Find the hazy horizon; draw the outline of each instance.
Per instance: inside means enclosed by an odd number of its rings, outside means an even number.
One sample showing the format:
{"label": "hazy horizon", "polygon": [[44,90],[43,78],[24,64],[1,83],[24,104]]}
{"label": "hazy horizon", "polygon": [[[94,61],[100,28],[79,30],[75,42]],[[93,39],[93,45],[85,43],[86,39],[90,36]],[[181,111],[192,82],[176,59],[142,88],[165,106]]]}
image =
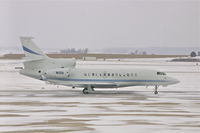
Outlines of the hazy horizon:
{"label": "hazy horizon", "polygon": [[147,48],[160,47],[200,47],[200,4],[199,0],[124,0],[126,1],[104,0],[31,0],[27,1],[23,0],[0,0],[0,47],[20,47],[19,36],[33,36],[36,43],[41,48],[62,49],[65,48],[88,48],[92,50],[98,49],[128,47],[134,48],[135,47]]}
{"label": "hazy horizon", "polygon": [[[193,51],[197,52],[196,53],[200,52],[200,48],[198,47],[145,47],[122,47],[118,48],[108,47],[107,48],[97,49],[89,49],[89,53],[95,53],[118,54],[131,54],[137,52],[135,51],[139,52],[136,54],[143,54],[143,52],[145,52],[149,55],[153,54],[168,55],[188,55]],[[14,53],[12,54],[19,53],[23,53],[23,51],[22,47],[18,47],[2,48],[0,46],[0,55],[5,54]],[[67,50],[67,48],[41,48],[44,53],[58,53],[62,52],[59,50]],[[80,48],[76,48],[77,51]]]}

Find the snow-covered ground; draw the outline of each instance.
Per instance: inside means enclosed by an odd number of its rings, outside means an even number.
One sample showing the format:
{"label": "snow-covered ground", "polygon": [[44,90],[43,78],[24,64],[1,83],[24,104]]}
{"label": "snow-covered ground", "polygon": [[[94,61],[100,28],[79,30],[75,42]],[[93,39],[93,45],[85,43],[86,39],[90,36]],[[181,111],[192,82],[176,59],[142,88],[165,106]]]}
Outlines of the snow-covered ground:
{"label": "snow-covered ground", "polygon": [[63,133],[67,132],[82,133],[108,133],[112,132],[119,133],[123,132],[130,133],[134,132],[139,133],[149,132],[150,133],[183,133],[181,132],[200,133],[200,127],[200,66],[193,62],[188,63],[182,62],[167,62],[168,59],[126,59],[119,61],[114,60],[104,61],[77,61],[77,67],[101,67],[106,68],[111,67],[140,68],[155,69],[165,71],[170,75],[180,80],[180,83],[172,86],[158,88],[160,92],[157,96],[153,94],[153,87],[132,87],[122,88],[117,90],[113,89],[104,91],[99,89],[95,94],[83,95],[80,89],[73,89],[69,87],[49,85],[43,82],[20,75],[19,76],[18,70],[13,69],[22,65],[20,60],[0,60],[0,133],[21,133],[50,132]]}

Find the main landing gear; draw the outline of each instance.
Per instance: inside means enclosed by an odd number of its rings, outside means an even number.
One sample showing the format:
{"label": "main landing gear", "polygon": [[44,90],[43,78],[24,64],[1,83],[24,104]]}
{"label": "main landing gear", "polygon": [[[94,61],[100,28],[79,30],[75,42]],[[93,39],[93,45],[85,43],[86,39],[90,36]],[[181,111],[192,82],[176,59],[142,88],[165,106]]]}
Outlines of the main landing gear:
{"label": "main landing gear", "polygon": [[94,87],[88,87],[84,88],[82,92],[84,93],[82,94],[88,94],[94,91]]}
{"label": "main landing gear", "polygon": [[154,93],[155,95],[158,94],[158,86],[156,84],[155,87]]}
{"label": "main landing gear", "polygon": [[82,92],[84,93],[82,94],[88,94],[89,92],[87,88],[84,88]]}

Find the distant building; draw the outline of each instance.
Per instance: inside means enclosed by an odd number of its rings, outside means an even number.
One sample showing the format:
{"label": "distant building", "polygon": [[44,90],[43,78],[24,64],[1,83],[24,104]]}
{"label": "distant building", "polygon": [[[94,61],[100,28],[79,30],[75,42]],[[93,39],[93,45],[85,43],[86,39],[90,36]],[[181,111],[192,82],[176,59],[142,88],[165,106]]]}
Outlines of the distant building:
{"label": "distant building", "polygon": [[131,55],[141,55],[139,54],[143,55],[147,55],[147,52],[145,51],[141,52],[137,50],[134,51],[136,52],[130,52]]}
{"label": "distant building", "polygon": [[144,51],[143,50],[142,55],[147,55],[147,53],[148,52]]}
{"label": "distant building", "polygon": [[198,56],[200,56],[200,51],[198,51]]}

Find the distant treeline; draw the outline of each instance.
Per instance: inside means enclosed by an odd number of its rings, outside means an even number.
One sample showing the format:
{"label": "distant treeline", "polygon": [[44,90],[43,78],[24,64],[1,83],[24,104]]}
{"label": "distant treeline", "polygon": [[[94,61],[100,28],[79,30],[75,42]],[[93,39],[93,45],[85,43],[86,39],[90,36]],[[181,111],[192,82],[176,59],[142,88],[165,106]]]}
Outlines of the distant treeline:
{"label": "distant treeline", "polygon": [[60,53],[63,54],[87,54],[88,52],[88,48],[81,49],[70,48],[66,49],[60,50]]}

